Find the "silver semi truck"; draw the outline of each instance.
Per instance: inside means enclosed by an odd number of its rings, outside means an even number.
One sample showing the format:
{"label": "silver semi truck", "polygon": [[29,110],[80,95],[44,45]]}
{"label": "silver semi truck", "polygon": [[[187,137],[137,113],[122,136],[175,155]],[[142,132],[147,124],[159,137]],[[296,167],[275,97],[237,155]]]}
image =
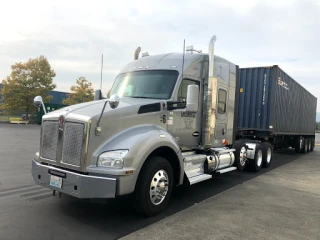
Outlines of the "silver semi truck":
{"label": "silver semi truck", "polygon": [[[235,170],[242,171],[246,168],[257,172],[263,167],[268,167],[272,159],[272,145],[266,142],[242,139],[235,141],[236,137],[237,85],[239,81],[239,67],[225,59],[214,55],[215,35],[209,40],[209,54],[195,52],[194,48],[188,48],[186,53],[178,54],[174,53],[151,56],[145,54],[127,65],[115,79],[109,98],[103,98],[100,91],[96,92],[94,101],[66,107],[49,113],[43,116],[41,131],[40,152],[36,153],[32,162],[32,173],[35,183],[51,189],[55,192],[67,194],[82,199],[115,198],[122,195],[134,194],[134,206],[138,211],[150,216],[163,211],[167,206],[174,186],[185,184],[193,184],[210,179],[214,173],[224,173]],[[37,106],[43,105],[42,98],[39,96],[34,99]]]}

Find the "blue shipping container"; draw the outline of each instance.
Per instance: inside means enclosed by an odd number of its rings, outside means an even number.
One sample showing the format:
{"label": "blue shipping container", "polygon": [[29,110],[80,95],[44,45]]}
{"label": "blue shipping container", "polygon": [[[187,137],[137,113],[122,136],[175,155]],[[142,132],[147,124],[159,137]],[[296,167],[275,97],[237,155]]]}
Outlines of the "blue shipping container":
{"label": "blue shipping container", "polygon": [[237,130],[252,130],[267,131],[273,134],[314,134],[315,130],[315,121],[316,115],[317,99],[293,79],[283,71],[276,65],[271,67],[266,67],[244,68],[240,69],[240,81],[238,99]]}

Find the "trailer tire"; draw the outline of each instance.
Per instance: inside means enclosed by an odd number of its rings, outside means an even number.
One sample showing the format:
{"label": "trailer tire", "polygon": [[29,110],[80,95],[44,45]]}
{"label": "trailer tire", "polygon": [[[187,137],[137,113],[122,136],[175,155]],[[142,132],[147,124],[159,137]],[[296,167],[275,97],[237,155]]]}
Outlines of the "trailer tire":
{"label": "trailer tire", "polygon": [[311,152],[314,151],[315,143],[315,139],[313,138],[311,138],[311,146],[310,150]]}
{"label": "trailer tire", "polygon": [[136,211],[140,212],[147,216],[151,216],[155,215],[164,210],[167,206],[169,202],[171,196],[173,185],[174,178],[173,177],[173,171],[171,165],[165,158],[155,156],[149,158],[143,167],[141,171],[136,184],[135,195],[135,204],[134,204]]}
{"label": "trailer tire", "polygon": [[272,159],[273,153],[271,144],[269,142],[265,142],[263,143],[262,144],[262,167],[267,168],[270,166]]}
{"label": "trailer tire", "polygon": [[254,157],[254,159],[250,159],[249,170],[255,172],[259,172],[261,170],[263,161],[263,149],[261,145],[260,144],[256,144],[255,152]]}
{"label": "trailer tire", "polygon": [[235,159],[234,166],[237,167],[238,171],[243,171],[245,168],[247,161],[247,151],[245,143],[242,141],[236,141],[233,147],[236,151],[235,152]]}
{"label": "trailer tire", "polygon": [[303,147],[302,145],[301,153],[306,153],[307,151],[307,143],[308,145],[307,140],[306,138],[303,138]]}
{"label": "trailer tire", "polygon": [[304,145],[304,142],[303,137],[299,136],[300,137],[296,137],[295,144],[295,152],[297,153],[301,153]]}
{"label": "trailer tire", "polygon": [[307,138],[307,152],[310,152],[311,146],[311,139],[309,138]]}

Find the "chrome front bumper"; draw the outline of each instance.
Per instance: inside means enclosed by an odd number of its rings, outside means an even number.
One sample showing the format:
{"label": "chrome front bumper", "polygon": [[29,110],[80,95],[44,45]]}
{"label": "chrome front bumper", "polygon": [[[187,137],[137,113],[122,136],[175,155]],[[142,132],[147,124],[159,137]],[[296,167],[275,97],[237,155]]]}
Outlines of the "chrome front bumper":
{"label": "chrome front bumper", "polygon": [[[70,195],[74,196],[78,198],[115,198],[116,193],[117,178],[108,178],[96,176],[80,174],[73,172],[50,166],[41,164],[33,160],[32,163],[32,173],[35,183],[48,188]],[[50,186],[50,180],[51,174],[62,178],[62,187],[60,188]]]}

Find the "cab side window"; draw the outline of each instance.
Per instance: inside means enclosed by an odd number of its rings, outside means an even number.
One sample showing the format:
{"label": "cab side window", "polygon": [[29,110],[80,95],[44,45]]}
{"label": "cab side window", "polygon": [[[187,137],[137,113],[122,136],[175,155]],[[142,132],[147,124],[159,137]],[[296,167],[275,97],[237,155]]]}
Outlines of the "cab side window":
{"label": "cab side window", "polygon": [[181,81],[180,87],[178,91],[178,99],[176,100],[186,102],[187,97],[187,93],[188,85],[195,85],[199,86],[199,90],[200,88],[200,82],[198,81],[187,79],[183,79],[182,83]]}
{"label": "cab side window", "polygon": [[226,107],[227,95],[227,91],[223,90],[224,89],[219,89],[218,96],[218,113],[223,114],[226,112]]}

